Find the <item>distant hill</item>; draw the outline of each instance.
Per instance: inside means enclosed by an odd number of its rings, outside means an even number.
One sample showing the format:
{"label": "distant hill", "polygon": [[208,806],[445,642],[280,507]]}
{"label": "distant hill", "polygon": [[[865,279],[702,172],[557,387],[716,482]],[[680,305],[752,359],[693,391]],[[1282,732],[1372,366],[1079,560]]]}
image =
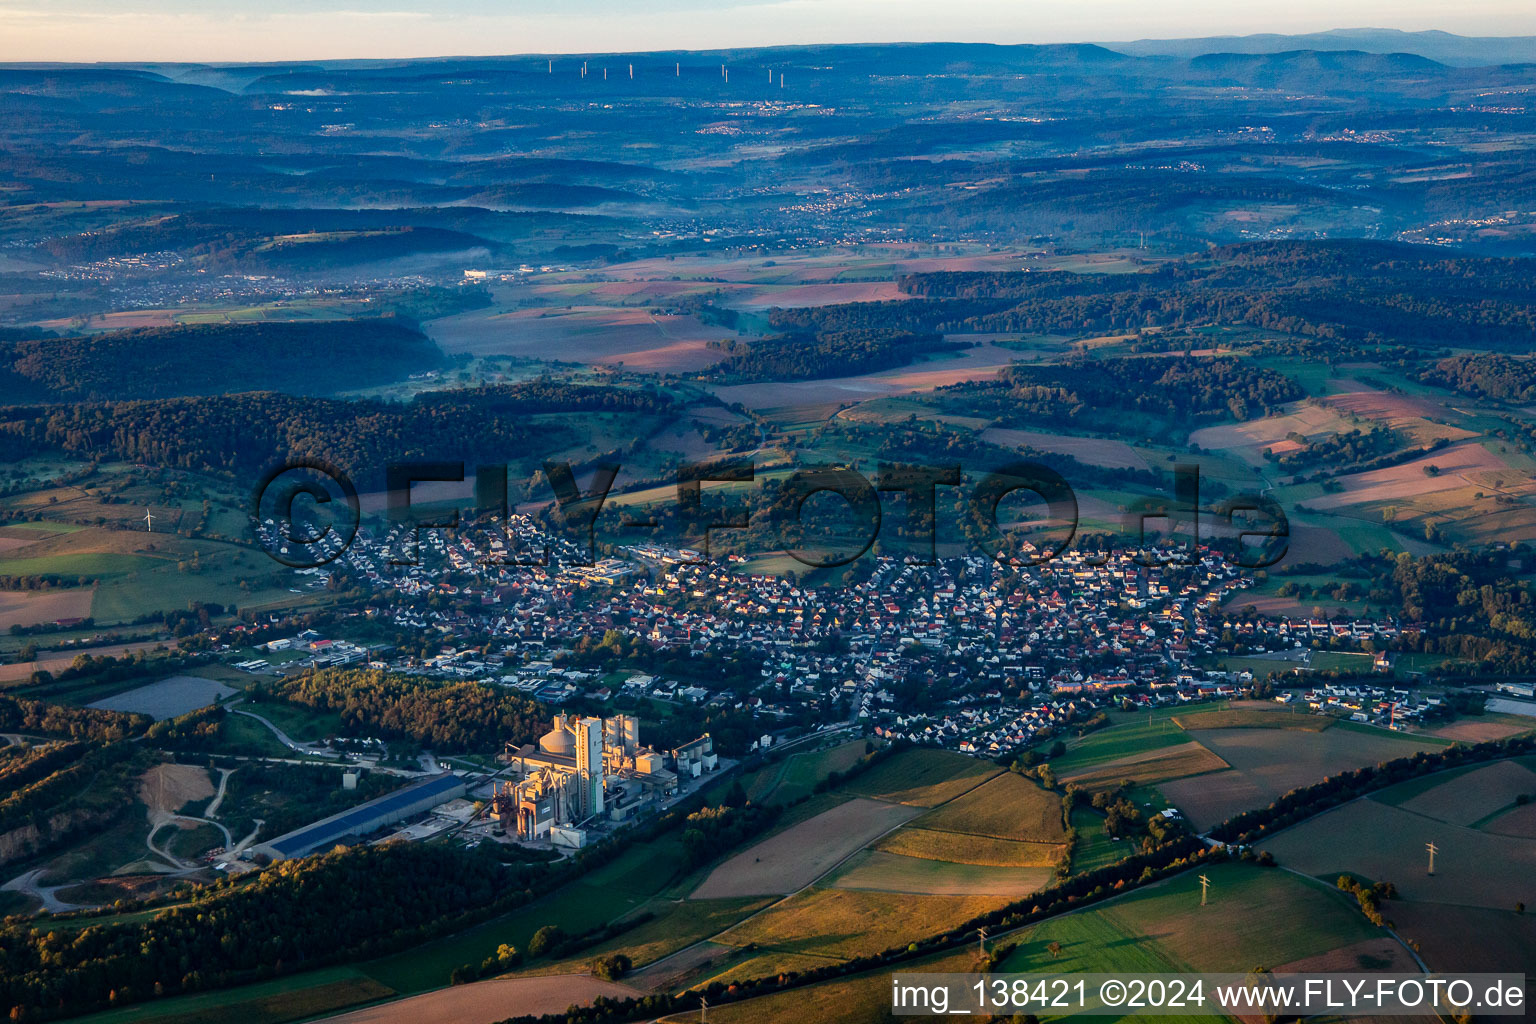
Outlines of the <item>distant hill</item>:
{"label": "distant hill", "polygon": [[411,323],[393,318],[360,320],[213,324],[127,330],[80,337],[0,341],[0,387],[13,401],[108,400],[204,395],[235,391],[275,390],[301,394],[327,394],[384,383],[444,364],[442,352]]}
{"label": "distant hill", "polygon": [[1428,58],[1406,53],[1377,54],[1355,50],[1333,51],[1299,50],[1265,54],[1214,53],[1192,58],[1188,63],[1191,78],[1216,77],[1254,86],[1287,86],[1301,88],[1325,78],[1331,80],[1340,75],[1355,75],[1375,81],[1387,76],[1408,75],[1431,75],[1445,70],[1446,66]]}
{"label": "distant hill", "polygon": [[1333,51],[1349,50],[1381,54],[1411,54],[1449,65],[1469,67],[1536,62],[1536,36],[1468,37],[1435,30],[1411,32],[1392,29],[1360,28],[1291,35],[1263,34],[1175,39],[1147,39],[1118,43],[1104,43],[1107,48],[1133,56],[1160,56],[1186,59],[1208,54],[1269,54],[1300,50]]}

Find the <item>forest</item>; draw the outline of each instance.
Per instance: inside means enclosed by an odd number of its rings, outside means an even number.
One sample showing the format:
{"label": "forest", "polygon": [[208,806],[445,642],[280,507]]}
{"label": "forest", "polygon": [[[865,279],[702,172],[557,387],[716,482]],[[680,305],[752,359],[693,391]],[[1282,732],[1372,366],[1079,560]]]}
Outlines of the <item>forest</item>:
{"label": "forest", "polygon": [[0,1006],[8,1007],[12,1021],[51,1019],[182,992],[192,992],[271,977],[402,948],[436,934],[447,923],[496,905],[509,892],[509,869],[492,858],[441,845],[399,843],[345,850],[278,864],[249,879],[227,880],[203,889],[191,900],[136,920],[91,925],[75,930],[12,924],[0,929]]}
{"label": "forest", "polygon": [[300,706],[338,714],[347,734],[403,738],[440,750],[474,750],[499,752],[505,742],[519,745],[534,741],[548,729],[548,715],[540,704],[483,683],[444,681],[375,670],[327,669],[298,675],[274,684],[269,697]]}
{"label": "forest", "polygon": [[1416,377],[1420,381],[1478,397],[1506,401],[1516,405],[1536,401],[1536,364],[1530,358],[1491,353],[1467,353],[1446,358],[1421,371]]}
{"label": "forest", "polygon": [[782,331],[895,331],[1071,333],[1235,323],[1327,340],[1378,345],[1387,341],[1421,348],[1460,344],[1524,351],[1536,324],[1536,287],[1524,260],[1426,252],[1422,247],[1365,241],[1258,242],[1218,247],[1199,257],[1163,262],[1134,273],[1043,271],[946,271],[904,275],[897,280],[901,291],[919,301],[865,302],[772,312],[771,324]]}
{"label": "forest", "polygon": [[541,413],[604,412],[651,413],[669,409],[671,400],[656,391],[534,381],[421,394],[408,403],[295,396],[268,392],[40,407],[0,408],[0,443],[33,451],[61,450],[75,455],[210,472],[255,474],[286,457],[319,457],[357,476],[381,472],[387,463],[424,459],[502,462],[542,459],[569,434],[556,424],[530,424],[527,417]]}
{"label": "forest", "polygon": [[0,342],[0,381],[12,401],[73,401],[151,398],[225,393],[236,380],[241,391],[281,390],[299,394],[324,394],[381,384],[444,365],[447,359],[412,323],[392,316],[357,320],[223,323],[141,328],[70,337]]}
{"label": "forest", "polygon": [[787,334],[745,344],[732,339],[710,343],[710,347],[725,351],[726,359],[714,368],[711,377],[724,376],[736,381],[808,380],[854,375],[905,366],[921,358],[962,349],[966,345],[946,342],[936,333],[888,332],[876,329],[856,329],[802,334]]}
{"label": "forest", "polygon": [[937,389],[938,406],[949,413],[989,418],[1002,426],[1012,426],[1029,419],[1061,427],[1089,427],[1115,433],[1138,430],[1136,423],[1125,418],[1128,411],[1184,423],[1232,418],[1242,420],[1264,415],[1284,404],[1304,397],[1302,389],[1289,377],[1238,358],[1078,358],[1055,365],[1014,364],[1000,372],[994,380],[968,382]]}

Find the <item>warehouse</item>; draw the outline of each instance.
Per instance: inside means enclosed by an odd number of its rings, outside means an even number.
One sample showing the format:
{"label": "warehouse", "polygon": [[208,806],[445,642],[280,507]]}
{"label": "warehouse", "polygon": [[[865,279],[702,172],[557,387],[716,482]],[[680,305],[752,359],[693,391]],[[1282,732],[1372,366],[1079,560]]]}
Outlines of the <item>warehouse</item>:
{"label": "warehouse", "polygon": [[274,861],[302,857],[318,851],[324,851],[344,841],[371,833],[383,827],[426,812],[436,806],[465,795],[466,786],[463,780],[450,772],[408,786],[253,847],[252,854],[263,854]]}

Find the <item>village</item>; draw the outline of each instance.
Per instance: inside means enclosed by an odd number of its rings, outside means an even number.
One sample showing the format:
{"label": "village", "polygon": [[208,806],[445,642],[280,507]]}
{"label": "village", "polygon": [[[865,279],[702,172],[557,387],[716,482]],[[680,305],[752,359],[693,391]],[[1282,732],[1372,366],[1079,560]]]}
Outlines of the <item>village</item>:
{"label": "village", "polygon": [[[556,708],[577,700],[628,707],[641,700],[750,712],[769,731],[799,723],[860,724],[875,734],[995,758],[1023,748],[1106,706],[1155,707],[1256,695],[1266,682],[1250,669],[1218,667],[1224,659],[1271,659],[1307,674],[1314,649],[1354,652],[1367,673],[1390,670],[1389,648],[1403,629],[1397,621],[1269,618],[1230,611],[1232,600],[1253,581],[1212,551],[1191,564],[1144,567],[1128,552],[1077,552],[1036,567],[1013,567],[975,556],[919,565],[879,556],[865,579],[838,587],[817,587],[782,577],[741,573],[738,556],[703,564],[695,552],[641,545],[592,562],[580,547],[544,530],[528,516],[513,515],[503,536],[480,542],[468,532],[394,529],[376,537],[366,530],[328,566],[295,570],[309,587],[327,586],[336,573],[363,582],[382,599],[363,613],[409,636],[441,637],[435,652],[424,656],[312,634],[273,641],[277,649],[301,649],[285,669],[368,664],[372,667],[496,683]],[[570,642],[582,636],[639,641],[652,651],[731,657],[761,668],[709,684],[638,671],[610,671],[572,663]],[[1282,689],[1277,701],[1404,731],[1440,702],[1382,681],[1329,683],[1304,693]],[[260,525],[263,543],[282,543],[275,523]],[[406,541],[415,547],[410,564],[396,564]]]}

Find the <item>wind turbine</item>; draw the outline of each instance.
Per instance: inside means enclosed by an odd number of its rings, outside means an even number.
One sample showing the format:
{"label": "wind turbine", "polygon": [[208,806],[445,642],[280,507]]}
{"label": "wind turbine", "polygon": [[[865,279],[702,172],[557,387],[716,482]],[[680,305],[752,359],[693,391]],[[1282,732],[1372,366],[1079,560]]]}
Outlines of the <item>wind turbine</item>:
{"label": "wind turbine", "polygon": [[146,508],[146,513],[144,518],[146,523],[147,532],[153,532],[152,525],[153,521],[156,517],[153,516],[149,508]]}

